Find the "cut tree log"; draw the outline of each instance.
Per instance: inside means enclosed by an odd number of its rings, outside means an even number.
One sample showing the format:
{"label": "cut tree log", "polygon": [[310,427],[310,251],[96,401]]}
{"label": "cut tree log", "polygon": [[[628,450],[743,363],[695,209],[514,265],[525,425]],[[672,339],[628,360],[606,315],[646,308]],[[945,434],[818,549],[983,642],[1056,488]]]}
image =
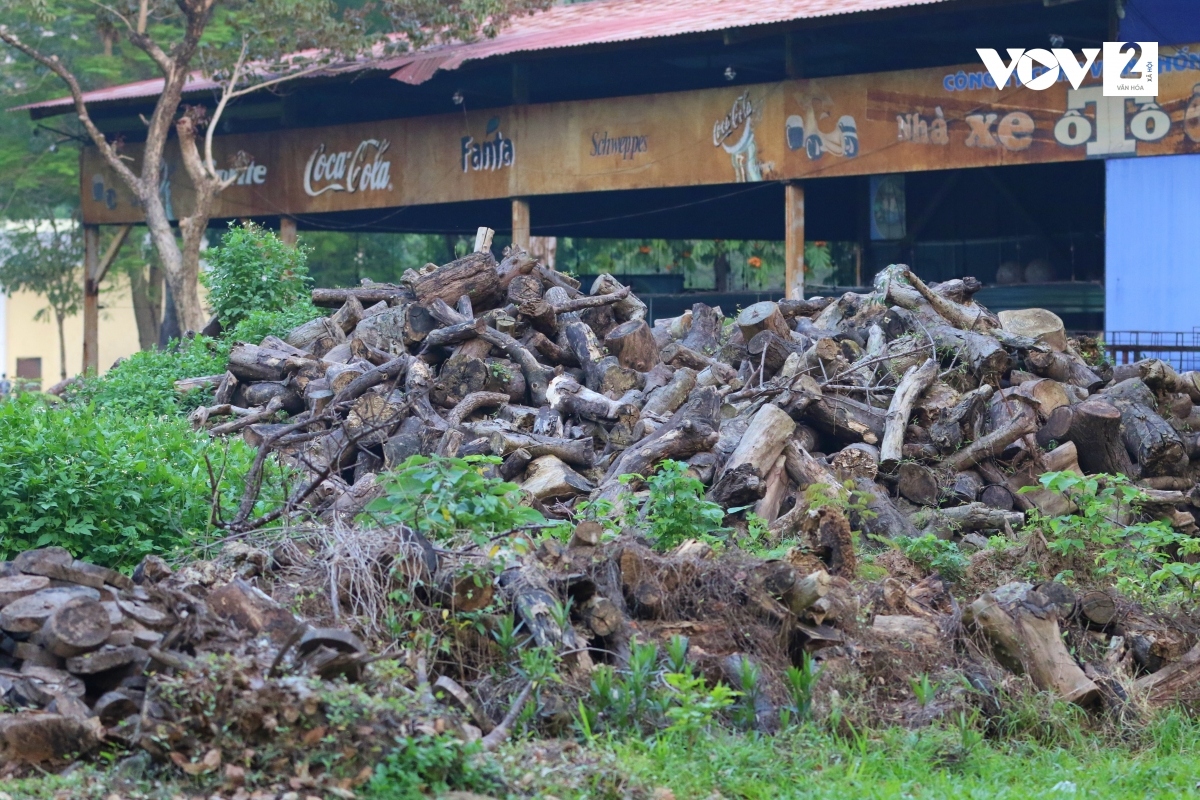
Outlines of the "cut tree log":
{"label": "cut tree log", "polygon": [[521,489],[540,501],[554,498],[565,498],[588,494],[596,488],[589,482],[554,455],[544,455],[533,460],[526,468],[525,479],[520,485]]}
{"label": "cut tree log", "polygon": [[659,349],[647,324],[639,319],[622,323],[611,329],[604,338],[604,343],[610,354],[614,355],[622,366],[641,372],[647,372],[660,361]]}
{"label": "cut tree log", "polygon": [[319,307],[336,308],[345,304],[352,298],[358,301],[360,305],[366,307],[381,303],[388,304],[392,302],[412,298],[411,293],[399,286],[392,284],[371,283],[363,286],[348,288],[319,288],[311,290],[311,297],[313,304]]}
{"label": "cut tree log", "polygon": [[683,461],[700,452],[712,448],[720,438],[717,432],[721,397],[714,389],[705,387],[694,391],[687,402],[665,423],[649,436],[628,449],[615,461],[606,474],[596,499],[615,500],[623,488],[618,479],[622,475],[629,474],[648,475],[659,462],[668,458]]}
{"label": "cut tree log", "polygon": [[[647,317],[647,305],[630,292],[613,304],[613,310],[617,318],[622,321],[643,320]],[[590,295],[614,294],[627,288],[609,274],[603,272],[594,281],[589,291]]]}
{"label": "cut tree log", "polygon": [[897,471],[897,490],[900,495],[911,502],[924,506],[937,506],[940,496],[940,486],[938,477],[931,468],[909,461],[900,464]]}
{"label": "cut tree log", "polygon": [[736,323],[742,334],[743,340],[749,344],[760,331],[770,331],[785,340],[790,338],[791,330],[778,305],[770,301],[763,301],[751,305],[741,311],[737,318]]}
{"label": "cut tree log", "polygon": [[994,388],[986,384],[966,394],[952,407],[939,413],[938,418],[930,427],[929,431],[931,440],[942,453],[949,453],[958,449],[964,440],[975,440],[982,434],[982,418],[994,394]]}
{"label": "cut tree log", "polygon": [[1015,335],[1027,337],[1044,344],[1058,352],[1066,351],[1068,346],[1063,320],[1052,312],[1039,308],[1000,311],[997,316],[1004,330]]}
{"label": "cut tree log", "polygon": [[1059,382],[1081,387],[1089,392],[1095,392],[1106,384],[1080,357],[1064,352],[1028,352],[1025,357],[1025,361],[1031,371],[1040,376],[1053,379]]}
{"label": "cut tree log", "polygon": [[1184,442],[1177,432],[1149,406],[1117,399],[1114,403],[1121,413],[1121,439],[1137,463],[1140,475],[1146,477],[1183,475],[1188,466],[1189,460]]}
{"label": "cut tree log", "polygon": [[871,632],[878,637],[916,651],[933,651],[942,646],[942,638],[940,630],[932,621],[919,617],[904,615],[876,615],[872,622]]}
{"label": "cut tree log", "polygon": [[1053,410],[1045,419],[1038,431],[1035,438],[1038,445],[1043,448],[1051,448],[1053,443],[1067,442],[1074,415],[1074,407],[1064,405]]}
{"label": "cut tree log", "polygon": [[887,411],[884,434],[880,446],[880,469],[885,473],[894,473],[903,457],[904,433],[914,405],[923,392],[930,386],[937,377],[938,365],[934,359],[930,358],[919,367],[910,367],[897,386]]}
{"label": "cut tree log", "polygon": [[1085,706],[1095,703],[1100,693],[1099,687],[1085,675],[1068,651],[1061,638],[1055,609],[1049,599],[1034,590],[1032,584],[1015,582],[1007,584],[982,595],[964,610],[964,622],[977,627],[991,640],[999,657],[1009,668],[1029,674],[1037,688],[1054,692],[1067,701]]}
{"label": "cut tree log", "polygon": [[560,627],[554,609],[563,607],[561,601],[551,592],[545,571],[534,561],[528,559],[521,564],[504,570],[497,581],[512,603],[525,626],[526,631],[539,647],[546,647],[563,654],[564,660],[585,674],[591,670],[593,662],[587,649],[570,624]]}
{"label": "cut tree log", "polygon": [[874,481],[879,474],[879,449],[866,443],[851,443],[828,459],[831,467],[838,475],[848,479],[866,478]]}
{"label": "cut tree log", "polygon": [[292,330],[285,339],[287,343],[299,349],[309,352],[318,357],[326,355],[332,348],[341,343],[347,341],[345,330],[334,319],[327,317],[319,317]]}
{"label": "cut tree log", "polygon": [[1100,628],[1105,628],[1113,624],[1117,617],[1117,604],[1111,595],[1102,591],[1088,591],[1081,596],[1079,602],[1080,614],[1090,623]]}
{"label": "cut tree log", "polygon": [[408,272],[401,280],[422,305],[428,306],[437,298],[449,303],[454,302],[462,295],[467,295],[476,308],[486,309],[504,293],[495,259],[490,252],[469,254],[457,260],[420,274]]}
{"label": "cut tree log", "polygon": [[517,450],[526,450],[534,459],[546,456],[553,456],[568,464],[586,469],[591,468],[595,462],[595,453],[590,440],[557,438],[502,430],[493,432],[489,438],[492,453],[498,456],[505,457]]}
{"label": "cut tree log", "polygon": [[1039,419],[1045,421],[1057,408],[1069,406],[1071,401],[1061,383],[1048,378],[1041,378],[1021,383],[1012,390],[1016,394],[1032,401],[1036,404]]}
{"label": "cut tree log", "polygon": [[1121,438],[1121,411],[1114,405],[1103,398],[1094,397],[1070,408],[1070,423],[1064,440],[1075,444],[1081,469],[1087,473],[1123,474],[1132,477],[1138,475]]}
{"label": "cut tree log", "polygon": [[754,512],[769,525],[778,518],[780,508],[788,490],[789,485],[786,467],[786,457],[781,453],[777,458],[775,464],[765,476],[765,490],[763,496],[755,505]]}
{"label": "cut tree log", "polygon": [[803,413],[806,420],[819,431],[843,442],[861,441],[870,444],[878,444],[883,437],[885,425],[885,414],[880,410],[841,395],[825,394],[814,402],[808,404]]}
{"label": "cut tree log", "polygon": [[99,601],[100,592],[91,587],[63,586],[46,588],[13,601],[0,610],[0,629],[12,633],[33,633],[40,630],[45,622],[58,607],[73,599],[81,597]]}
{"label": "cut tree log", "polygon": [[635,418],[639,416],[637,404],[641,399],[641,393],[635,390],[628,392],[619,400],[614,400],[579,384],[574,378],[568,375],[560,375],[550,381],[547,391],[547,399],[552,409],[564,415],[574,415],[582,418],[598,420],[616,420],[623,416]]}
{"label": "cut tree log", "polygon": [[982,461],[996,456],[1012,443],[1036,430],[1036,422],[1024,417],[1013,420],[1009,425],[977,439],[969,445],[948,457],[942,463],[942,467],[950,471],[959,472],[973,467]]}
{"label": "cut tree log", "polygon": [[79,597],[67,601],[53,611],[43,624],[40,632],[42,645],[58,658],[69,658],[98,648],[105,643],[112,631],[108,611],[101,605],[100,601],[84,597]]}
{"label": "cut tree log", "polygon": [[767,403],[752,417],[736,448],[730,456],[718,478],[744,465],[749,465],[759,477],[763,478],[781,454],[795,427],[795,423],[788,414],[777,406]]}
{"label": "cut tree log", "polygon": [[709,306],[703,303],[695,303],[691,312],[691,324],[681,343],[685,347],[697,352],[709,355],[716,352],[719,346],[723,320],[723,316],[718,309]]}
{"label": "cut tree log", "polygon": [[1193,706],[1200,697],[1200,644],[1190,650],[1180,659],[1151,674],[1138,679],[1134,685],[1135,691],[1142,695],[1151,707],[1158,708],[1178,704]]}

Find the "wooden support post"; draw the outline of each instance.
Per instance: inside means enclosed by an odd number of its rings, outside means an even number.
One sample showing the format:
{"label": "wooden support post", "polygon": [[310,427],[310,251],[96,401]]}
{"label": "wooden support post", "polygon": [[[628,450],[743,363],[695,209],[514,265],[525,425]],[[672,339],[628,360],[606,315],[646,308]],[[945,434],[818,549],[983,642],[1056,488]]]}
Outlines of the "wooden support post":
{"label": "wooden support post", "polygon": [[528,200],[523,198],[513,198],[512,203],[512,240],[513,244],[528,250],[530,246],[530,208]]}
{"label": "wooden support post", "polygon": [[280,224],[279,237],[282,242],[288,246],[295,247],[297,240],[297,224],[294,218],[284,216],[280,218]]}
{"label": "wooden support post", "polygon": [[785,297],[789,299],[804,299],[804,252],[805,228],[804,189],[800,183],[787,183],[785,187],[786,222],[785,265]]}
{"label": "wooden support post", "polygon": [[[84,334],[82,367],[84,374],[97,374],[99,366],[99,334],[98,330],[100,286],[131,229],[130,225],[120,226],[102,257],[99,251],[100,237],[99,227],[95,225],[84,225],[84,265],[85,269],[84,282]],[[65,372],[65,364],[61,368]]]}
{"label": "wooden support post", "polygon": [[[83,359],[82,367],[85,374],[98,372],[98,313],[99,285],[92,277],[98,271],[99,257],[99,227],[95,225],[84,225],[84,281],[85,285],[83,310],[84,324]],[[65,372],[65,364],[61,369]]]}

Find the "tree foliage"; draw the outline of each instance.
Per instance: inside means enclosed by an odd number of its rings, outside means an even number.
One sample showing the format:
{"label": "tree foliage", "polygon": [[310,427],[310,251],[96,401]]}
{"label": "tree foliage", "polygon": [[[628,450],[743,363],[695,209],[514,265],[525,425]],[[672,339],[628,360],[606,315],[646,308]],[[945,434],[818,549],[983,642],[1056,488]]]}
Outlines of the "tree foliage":
{"label": "tree foliage", "polygon": [[[110,0],[0,0],[0,41],[34,62],[69,89],[82,128],[110,169],[124,182],[140,203],[175,302],[180,328],[198,330],[205,324],[198,291],[200,253],[216,196],[240,177],[245,159],[218,165],[213,154],[212,138],[227,105],[250,93],[367,55],[381,56],[413,46],[491,35],[511,16],[549,5],[551,0],[385,0],[369,6],[341,7],[333,0]],[[153,112],[144,117],[147,131],[139,165],[122,158],[122,140],[109,138],[94,121],[83,95],[83,63],[70,37],[58,37],[54,24],[92,14],[108,48],[119,35],[142,52],[164,81]],[[173,224],[160,191],[165,146],[173,130],[178,140],[184,169],[195,193],[190,212]],[[184,86],[197,69],[221,87],[214,104],[180,107]]]}

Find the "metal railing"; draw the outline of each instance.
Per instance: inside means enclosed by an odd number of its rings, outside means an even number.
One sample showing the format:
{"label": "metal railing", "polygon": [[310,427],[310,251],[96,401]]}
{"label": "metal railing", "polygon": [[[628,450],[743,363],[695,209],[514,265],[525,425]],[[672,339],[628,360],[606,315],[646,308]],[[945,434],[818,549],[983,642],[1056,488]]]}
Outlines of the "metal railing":
{"label": "metal railing", "polygon": [[1180,371],[1200,369],[1200,327],[1195,327],[1190,332],[1173,331],[1112,331],[1104,333],[1104,345],[1114,363],[1125,364],[1148,358],[1158,358]]}

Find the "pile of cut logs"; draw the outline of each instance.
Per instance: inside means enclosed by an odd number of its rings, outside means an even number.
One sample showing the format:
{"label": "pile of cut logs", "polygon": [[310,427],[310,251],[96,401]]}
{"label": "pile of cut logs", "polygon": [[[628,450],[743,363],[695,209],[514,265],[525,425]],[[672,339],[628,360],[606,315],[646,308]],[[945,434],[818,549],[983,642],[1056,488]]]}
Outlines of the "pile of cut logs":
{"label": "pile of cut logs", "polygon": [[[14,712],[0,714],[0,766],[45,761],[92,750],[104,740],[124,744],[141,743],[150,673],[187,668],[198,651],[231,652],[259,636],[281,655],[295,647],[295,664],[318,676],[355,675],[367,648],[348,631],[311,628],[238,576],[208,591],[179,580],[159,557],[147,557],[131,577],[117,571],[78,560],[58,546],[20,552],[12,562],[0,562],[0,705]],[[266,563],[264,552],[253,568]]]}
{"label": "pile of cut logs", "polygon": [[[499,456],[498,474],[519,484],[545,511],[562,514],[577,497],[623,502],[625,474],[648,475],[663,459],[683,460],[725,507],[750,506],[782,536],[796,529],[807,485],[851,482],[870,499],[866,531],[887,536],[928,531],[946,537],[1008,529],[1031,507],[1053,514],[1067,510],[1067,499],[1049,491],[1018,492],[1047,471],[1126,474],[1150,490],[1155,513],[1195,532],[1192,508],[1200,501],[1189,459],[1200,449],[1200,373],[1178,373],[1160,360],[1110,367],[1089,366],[1055,314],[1039,309],[992,313],[971,298],[981,285],[971,277],[928,286],[903,265],[882,272],[873,293],[756,303],[727,320],[721,309],[699,303],[680,317],[649,322],[645,304],[610,276],[602,275],[585,295],[573,278],[545,267],[516,247],[498,263],[486,249],[444,265],[408,271],[400,283],[313,290],[313,301],[336,312],[295,329],[286,337],[235,345],[225,374],[178,382],[179,390],[215,386],[215,402],[194,412],[193,422],[217,435],[239,433],[252,444],[278,453],[309,477],[285,509],[351,519],[379,492],[375,475],[415,454]],[[228,527],[246,529],[251,502]]]}

